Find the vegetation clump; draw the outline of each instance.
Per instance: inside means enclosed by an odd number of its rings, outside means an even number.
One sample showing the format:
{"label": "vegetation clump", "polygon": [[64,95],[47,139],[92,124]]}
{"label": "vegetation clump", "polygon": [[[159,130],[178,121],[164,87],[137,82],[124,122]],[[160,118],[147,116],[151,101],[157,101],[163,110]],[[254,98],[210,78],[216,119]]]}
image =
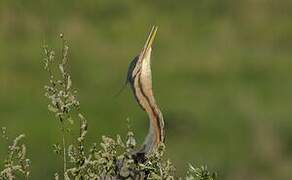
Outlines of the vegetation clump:
{"label": "vegetation clump", "polygon": [[[7,157],[4,161],[4,165],[2,171],[0,168],[0,180],[10,180],[22,178],[28,180],[30,175],[30,161],[27,157],[27,153],[26,146],[23,141],[26,135],[22,134],[18,136],[17,136],[8,147],[8,150]],[[9,141],[9,139],[7,135],[6,134],[6,129],[7,128],[3,127],[1,128],[2,132],[2,137],[5,141]]]}

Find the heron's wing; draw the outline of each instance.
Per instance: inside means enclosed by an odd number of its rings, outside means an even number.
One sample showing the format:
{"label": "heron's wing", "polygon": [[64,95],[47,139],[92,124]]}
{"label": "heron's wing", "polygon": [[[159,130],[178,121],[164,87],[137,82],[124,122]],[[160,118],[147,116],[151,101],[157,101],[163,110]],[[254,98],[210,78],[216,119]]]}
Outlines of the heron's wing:
{"label": "heron's wing", "polygon": [[137,56],[133,59],[129,65],[128,69],[127,76],[125,83],[126,86],[128,83],[131,83],[132,85],[133,81],[133,72],[136,66],[139,59],[139,55]]}
{"label": "heron's wing", "polygon": [[132,86],[133,81],[132,78],[132,73],[136,65],[139,58],[139,56],[136,56],[131,62],[129,65],[127,74],[125,82],[121,88],[118,92],[114,97],[116,97],[120,95],[128,84],[129,82]]}

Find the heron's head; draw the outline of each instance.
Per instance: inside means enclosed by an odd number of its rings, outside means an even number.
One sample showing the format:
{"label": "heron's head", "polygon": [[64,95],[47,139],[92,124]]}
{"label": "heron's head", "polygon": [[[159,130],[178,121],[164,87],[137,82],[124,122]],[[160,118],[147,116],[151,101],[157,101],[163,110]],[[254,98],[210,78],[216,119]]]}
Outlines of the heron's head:
{"label": "heron's head", "polygon": [[138,73],[140,72],[144,74],[147,73],[150,75],[151,73],[150,64],[150,60],[152,48],[152,45],[158,28],[157,26],[153,26],[150,33],[142,50],[140,54],[134,58],[130,64],[128,71],[127,80],[129,82],[132,84],[133,81]]}
{"label": "heron's head", "polygon": [[150,61],[150,59],[152,47],[153,42],[156,35],[157,30],[158,28],[157,26],[153,26],[150,33],[142,50],[142,51],[139,56],[139,60],[140,60],[142,64],[148,62],[146,62],[147,60]]}

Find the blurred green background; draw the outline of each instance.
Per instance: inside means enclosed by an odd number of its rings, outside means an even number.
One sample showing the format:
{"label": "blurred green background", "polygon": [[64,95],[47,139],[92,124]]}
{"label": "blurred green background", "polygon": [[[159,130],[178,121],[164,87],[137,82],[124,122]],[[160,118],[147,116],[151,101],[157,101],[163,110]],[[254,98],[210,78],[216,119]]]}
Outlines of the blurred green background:
{"label": "blurred green background", "polygon": [[[47,83],[47,76],[42,66],[42,47],[43,43],[60,50],[61,44],[58,35],[63,32],[70,45],[70,68],[74,85],[78,90],[82,108],[89,122],[88,144],[100,141],[101,135],[125,134],[127,129],[126,120],[129,117],[140,144],[148,130],[147,115],[140,110],[128,88],[118,97],[114,97],[124,82],[129,62],[141,49],[152,24],[159,25],[158,35],[154,44],[153,57],[153,84],[156,97],[165,117],[167,138],[167,155],[177,167],[178,176],[184,174],[189,162],[195,165],[206,164],[213,170],[219,172],[219,179],[230,180],[292,180],[292,55],[292,1],[286,0],[277,1],[271,0],[229,0],[157,1],[151,0],[143,1],[126,0],[122,1],[106,0],[89,0],[85,1],[69,0],[0,0],[0,126],[7,126],[10,137],[25,132],[28,152],[32,162],[32,179],[52,179],[54,172],[60,170],[61,162],[52,151],[52,144],[60,141],[59,122],[55,120],[53,115],[47,111],[47,99],[43,96],[44,92],[43,86]],[[0,158],[3,159],[6,151],[2,141],[0,141]]]}

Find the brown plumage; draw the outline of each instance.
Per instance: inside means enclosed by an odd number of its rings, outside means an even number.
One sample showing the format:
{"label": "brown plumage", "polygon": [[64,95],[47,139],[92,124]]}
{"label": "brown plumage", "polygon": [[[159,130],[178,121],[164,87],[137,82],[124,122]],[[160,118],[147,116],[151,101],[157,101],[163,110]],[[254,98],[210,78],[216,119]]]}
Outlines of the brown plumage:
{"label": "brown plumage", "polygon": [[148,115],[150,124],[149,131],[142,146],[136,154],[141,154],[146,155],[154,151],[161,142],[164,142],[164,122],[162,114],[157,104],[153,94],[152,87],[151,61],[152,44],[154,40],[157,30],[157,26],[153,26],[144,46],[140,54],[134,58],[129,67],[128,71],[127,80],[130,84],[134,95],[137,101],[140,106]]}

